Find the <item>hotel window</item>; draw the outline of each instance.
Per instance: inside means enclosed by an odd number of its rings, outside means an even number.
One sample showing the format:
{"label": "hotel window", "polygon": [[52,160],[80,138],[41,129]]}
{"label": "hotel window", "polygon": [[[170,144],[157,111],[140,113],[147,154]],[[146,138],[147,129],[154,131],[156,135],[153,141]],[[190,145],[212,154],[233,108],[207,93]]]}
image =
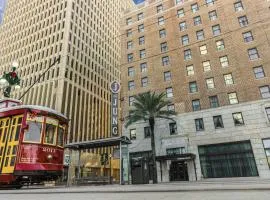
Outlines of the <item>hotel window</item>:
{"label": "hotel window", "polygon": [[144,32],[144,24],[140,24],[139,26],[138,24],[138,32],[141,33],[139,32]]}
{"label": "hotel window", "polygon": [[163,57],[162,58],[162,65],[165,66],[170,64],[169,57],[167,56]]}
{"label": "hotel window", "polygon": [[241,11],[244,9],[243,6],[242,2],[241,1],[237,1],[239,2],[234,3],[234,7],[236,12]]}
{"label": "hotel window", "polygon": [[242,34],[243,36],[244,42],[248,43],[249,42],[253,41],[254,39],[251,31],[247,31],[249,32],[246,32]]}
{"label": "hotel window", "polygon": [[180,19],[180,17],[184,17],[185,15],[183,7],[182,9],[177,10],[177,15]]}
{"label": "hotel window", "polygon": [[203,45],[199,47],[200,51],[201,56],[202,55],[206,55],[208,51],[207,50],[207,46],[205,45]]}
{"label": "hotel window", "polygon": [[197,40],[203,40],[204,38],[204,31],[202,30],[200,30],[196,32]]}
{"label": "hotel window", "polygon": [[161,52],[164,52],[168,50],[167,42],[162,43],[160,44]]}
{"label": "hotel window", "polygon": [[170,135],[176,135],[177,133],[177,126],[175,122],[171,123],[169,123]]}
{"label": "hotel window", "polygon": [[244,125],[244,122],[243,117],[241,112],[237,112],[239,113],[234,113],[232,114],[235,126],[239,126]]}
{"label": "hotel window", "polygon": [[197,3],[191,5],[191,9],[193,13],[197,12],[199,9],[199,7]]}
{"label": "hotel window", "polygon": [[183,4],[184,2],[184,0],[175,0],[177,6],[177,4]]}
{"label": "hotel window", "polygon": [[214,36],[220,35],[221,33],[220,25],[215,25],[213,26],[212,27],[212,31]]}
{"label": "hotel window", "polygon": [[186,67],[188,77],[189,76],[194,75],[194,69],[193,65],[190,65]]}
{"label": "hotel window", "polygon": [[197,16],[193,18],[194,24],[195,26],[198,25],[202,24],[201,17],[199,16]]}
{"label": "hotel window", "polygon": [[221,115],[217,116],[213,116],[213,118],[215,129],[224,128],[222,117]]}
{"label": "hotel window", "polygon": [[270,120],[270,107],[266,107],[265,109],[267,116],[269,122]]}
{"label": "hotel window", "polygon": [[216,46],[218,51],[224,50],[225,48],[224,40],[219,40],[217,41],[216,42]]}
{"label": "hotel window", "polygon": [[171,79],[171,72],[169,71],[165,72],[164,73],[164,81],[170,81]]}
{"label": "hotel window", "polygon": [[140,57],[140,59],[142,59],[146,57],[146,53],[145,49],[143,49],[139,51]]}
{"label": "hotel window", "polygon": [[209,100],[210,106],[211,108],[215,108],[219,107],[219,105],[218,96],[214,95],[216,96],[209,96]]}
{"label": "hotel window", "polygon": [[159,5],[155,8],[157,8],[157,13],[159,13],[163,11],[163,5],[161,5],[163,4]]}
{"label": "hotel window", "polygon": [[134,96],[130,96],[129,99],[129,106],[132,106],[135,100]]}
{"label": "hotel window", "polygon": [[188,60],[192,59],[191,50],[189,49],[185,50],[184,51],[184,60]]}
{"label": "hotel window", "polygon": [[159,29],[159,34],[160,38],[162,38],[166,37],[166,30],[165,29],[161,29],[160,31]]}
{"label": "hotel window", "polygon": [[139,38],[139,45],[143,45],[145,42],[145,38],[146,37],[142,36],[140,37]]}
{"label": "hotel window", "polygon": [[197,118],[199,119],[195,119],[195,123],[196,131],[203,131],[204,129],[204,125],[203,118]]}
{"label": "hotel window", "polygon": [[128,41],[127,44],[127,49],[132,49],[133,45],[133,42],[132,41]]}
{"label": "hotel window", "polygon": [[137,16],[138,21],[143,19],[144,18],[144,14],[143,13],[139,13]]}
{"label": "hotel window", "polygon": [[170,104],[167,106],[167,110],[170,111],[175,111],[175,107],[174,104]]}
{"label": "hotel window", "polygon": [[211,66],[210,61],[205,61],[202,63],[204,72],[209,71],[211,70]]}
{"label": "hotel window", "polygon": [[259,56],[257,48],[251,48],[253,49],[248,49],[249,60],[254,60],[259,59]]}
{"label": "hotel window", "polygon": [[228,67],[229,66],[228,57],[227,56],[224,56],[219,58],[220,59],[220,63],[222,67]]}
{"label": "hotel window", "polygon": [[190,82],[189,85],[189,89],[190,93],[193,93],[198,92],[197,84],[195,80],[194,82]]}
{"label": "hotel window", "polygon": [[218,17],[217,18],[217,14],[216,10],[212,10],[214,11],[210,11],[208,14],[210,20],[212,21],[217,19]]}
{"label": "hotel window", "polygon": [[189,43],[189,39],[188,35],[185,35],[181,37],[182,43],[182,45],[188,45]]}
{"label": "hotel window", "polygon": [[237,104],[238,102],[237,93],[235,92],[231,93],[228,93],[228,97],[230,105],[231,104]]}
{"label": "hotel window", "polygon": [[150,138],[151,136],[151,130],[149,126],[148,127],[144,127],[144,138]]}
{"label": "hotel window", "polygon": [[131,36],[132,34],[132,29],[128,29],[126,33],[127,37]]}
{"label": "hotel window", "polygon": [[134,67],[129,67],[128,70],[128,76],[132,77],[133,75],[134,77],[135,73]]}
{"label": "hotel window", "polygon": [[141,63],[140,66],[141,72],[143,73],[147,72],[147,63]]}
{"label": "hotel window", "polygon": [[230,85],[234,84],[234,83],[233,79],[232,74],[224,74],[226,75],[222,75],[224,76],[224,80],[226,85]]}
{"label": "hotel window", "polygon": [[131,53],[127,55],[127,59],[129,63],[133,61],[133,53]]}
{"label": "hotel window", "polygon": [[263,144],[265,152],[267,159],[267,161],[270,168],[270,139],[263,139],[262,142],[263,140]]}
{"label": "hotel window", "polygon": [[192,107],[193,111],[197,111],[201,110],[200,100],[198,99],[194,100],[192,100]]}
{"label": "hotel window", "polygon": [[261,97],[264,98],[270,98],[270,89],[268,85],[264,86],[262,86],[258,89],[260,89]]}
{"label": "hotel window", "polygon": [[170,86],[170,88],[166,88],[166,97],[169,98],[173,97],[173,90]]}
{"label": "hotel window", "polygon": [[158,25],[164,25],[165,21],[163,16],[161,17],[159,17],[158,20]]}
{"label": "hotel window", "polygon": [[207,5],[207,6],[214,5],[215,0],[205,0],[205,1]]}
{"label": "hotel window", "polygon": [[212,89],[215,88],[214,79],[215,78],[210,78],[206,79],[206,84],[208,89]]}
{"label": "hotel window", "polygon": [[133,81],[129,81],[128,84],[128,89],[130,90],[134,90],[135,88],[135,82]]}
{"label": "hotel window", "polygon": [[257,66],[259,67],[254,67],[253,69],[256,79],[264,78],[265,76],[265,75],[264,71],[263,66]]}
{"label": "hotel window", "polygon": [[141,86],[143,87],[147,87],[148,83],[148,79],[149,78],[145,77],[141,79]]}
{"label": "hotel window", "polygon": [[240,16],[242,17],[238,17],[238,19],[240,27],[244,27],[248,25],[248,20],[246,16]]}
{"label": "hotel window", "polygon": [[131,129],[130,132],[130,140],[136,140],[136,129]]}
{"label": "hotel window", "polygon": [[128,18],[127,20],[126,18],[126,25],[131,25],[132,23],[132,18]]}
{"label": "hotel window", "polygon": [[185,20],[184,22],[180,22],[179,25],[180,31],[183,31],[187,29],[187,26]]}
{"label": "hotel window", "polygon": [[166,149],[166,154],[169,155],[176,155],[185,154],[186,152],[186,151],[185,147],[179,147],[175,148],[170,148]]}

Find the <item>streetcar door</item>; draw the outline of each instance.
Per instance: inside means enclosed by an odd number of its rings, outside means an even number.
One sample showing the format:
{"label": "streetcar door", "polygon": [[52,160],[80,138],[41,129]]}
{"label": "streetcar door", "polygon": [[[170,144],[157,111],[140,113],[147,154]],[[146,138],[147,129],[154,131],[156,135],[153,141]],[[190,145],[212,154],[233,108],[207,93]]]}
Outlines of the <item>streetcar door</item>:
{"label": "streetcar door", "polygon": [[4,152],[4,156],[2,162],[2,173],[5,174],[9,173],[13,173],[15,165],[17,152],[18,148],[20,131],[21,129],[22,120],[22,116],[16,116],[11,119],[11,123],[9,123],[8,132],[5,143],[6,143]]}
{"label": "streetcar door", "polygon": [[0,173],[2,172],[2,168],[4,157],[5,150],[6,144],[6,139],[8,135],[9,129],[9,123],[10,119],[8,118],[4,118],[0,119]]}

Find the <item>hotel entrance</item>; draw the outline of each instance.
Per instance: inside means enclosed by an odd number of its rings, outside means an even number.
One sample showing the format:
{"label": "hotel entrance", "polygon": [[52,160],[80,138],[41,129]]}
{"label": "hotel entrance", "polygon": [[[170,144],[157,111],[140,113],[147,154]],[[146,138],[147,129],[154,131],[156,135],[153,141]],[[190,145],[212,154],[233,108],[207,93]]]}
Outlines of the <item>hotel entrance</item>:
{"label": "hotel entrance", "polygon": [[187,181],[189,180],[188,173],[187,163],[184,161],[173,161],[170,166],[169,177],[170,181]]}

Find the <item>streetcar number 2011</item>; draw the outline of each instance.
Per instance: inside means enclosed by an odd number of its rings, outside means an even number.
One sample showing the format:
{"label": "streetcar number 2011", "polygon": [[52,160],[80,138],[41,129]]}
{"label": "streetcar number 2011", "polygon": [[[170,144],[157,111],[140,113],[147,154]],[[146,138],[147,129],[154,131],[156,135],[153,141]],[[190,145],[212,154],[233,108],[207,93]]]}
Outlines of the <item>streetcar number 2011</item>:
{"label": "streetcar number 2011", "polygon": [[55,153],[55,149],[43,147],[42,150],[43,152],[54,153]]}

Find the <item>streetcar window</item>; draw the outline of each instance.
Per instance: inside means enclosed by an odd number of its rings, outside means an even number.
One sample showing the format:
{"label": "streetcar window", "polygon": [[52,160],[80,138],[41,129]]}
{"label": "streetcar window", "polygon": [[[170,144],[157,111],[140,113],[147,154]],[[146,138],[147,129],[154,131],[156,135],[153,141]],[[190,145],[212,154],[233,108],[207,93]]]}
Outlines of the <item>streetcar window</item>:
{"label": "streetcar window", "polygon": [[41,137],[42,124],[41,122],[29,121],[27,122],[29,127],[28,130],[25,131],[24,136],[24,141],[29,142],[31,142],[40,143]]}
{"label": "streetcar window", "polygon": [[55,125],[51,124],[46,124],[46,128],[45,132],[44,143],[49,144],[53,144],[51,145],[55,144],[55,139],[57,127]]}
{"label": "streetcar window", "polygon": [[64,143],[64,128],[62,127],[58,127],[57,143],[57,145],[63,147]]}

